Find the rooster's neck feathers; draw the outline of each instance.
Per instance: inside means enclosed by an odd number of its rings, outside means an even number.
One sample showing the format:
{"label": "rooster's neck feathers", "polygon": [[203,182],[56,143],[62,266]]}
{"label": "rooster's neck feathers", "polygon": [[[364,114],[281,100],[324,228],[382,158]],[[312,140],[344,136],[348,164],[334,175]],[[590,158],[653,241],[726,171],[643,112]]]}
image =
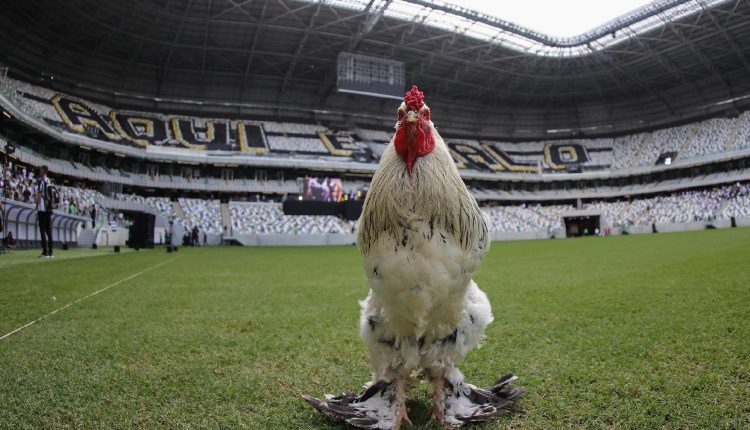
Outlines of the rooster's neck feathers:
{"label": "rooster's neck feathers", "polygon": [[484,216],[463,182],[446,146],[437,132],[431,128],[430,133],[434,143],[434,150],[425,156],[415,165],[412,173],[408,174],[393,142],[386,149],[374,176],[364,204],[358,232],[358,242],[362,252],[366,254],[381,237],[390,236],[400,242],[426,225],[452,236],[452,242],[467,251],[478,248],[485,251],[489,243],[487,224]]}

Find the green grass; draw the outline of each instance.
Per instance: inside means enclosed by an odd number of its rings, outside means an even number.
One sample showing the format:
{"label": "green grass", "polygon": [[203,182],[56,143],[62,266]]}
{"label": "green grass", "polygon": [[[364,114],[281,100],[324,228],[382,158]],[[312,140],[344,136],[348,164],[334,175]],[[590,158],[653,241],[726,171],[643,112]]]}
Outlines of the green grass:
{"label": "green grass", "polygon": [[[46,260],[39,259],[40,250],[10,250],[7,253],[0,255],[0,268],[4,268],[15,265],[28,263],[49,262],[60,260],[65,260],[77,258],[82,258],[98,256],[105,256],[113,253],[113,248],[100,248],[96,250],[90,249],[72,249],[65,251],[54,249],[54,258]],[[128,248],[122,248],[121,253],[133,252]]]}
{"label": "green grass", "polygon": [[[33,254],[0,255],[0,336],[83,296],[163,262],[167,263],[54,314],[0,342],[0,429],[336,429],[299,398],[303,392],[314,396],[356,389],[370,377],[366,352],[357,335],[358,301],[368,292],[355,247],[330,248],[268,248],[181,249],[176,255],[151,250],[118,254],[59,251],[56,261],[33,261]],[[483,347],[471,353],[462,368],[470,382],[485,386],[506,371],[516,372],[528,393],[518,412],[483,428],[490,429],[601,429],[750,429],[750,228],[689,233],[494,244],[475,279],[492,301],[495,317]],[[428,411],[427,386],[419,386],[409,408],[417,429],[424,429]]]}

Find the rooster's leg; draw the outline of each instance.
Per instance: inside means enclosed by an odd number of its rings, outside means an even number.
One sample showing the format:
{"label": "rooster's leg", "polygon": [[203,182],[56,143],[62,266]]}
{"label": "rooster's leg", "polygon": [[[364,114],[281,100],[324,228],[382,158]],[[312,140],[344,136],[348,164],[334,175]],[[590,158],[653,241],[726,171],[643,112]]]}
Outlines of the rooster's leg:
{"label": "rooster's leg", "polygon": [[433,402],[433,407],[431,413],[429,424],[435,424],[440,425],[444,428],[450,428],[450,426],[445,427],[444,422],[445,394],[445,380],[441,371],[438,376],[432,376],[431,380],[433,388],[432,398]]}
{"label": "rooster's leg", "polygon": [[406,405],[407,394],[406,389],[408,383],[407,378],[401,377],[397,377],[394,382],[395,384],[395,404],[397,409],[396,416],[396,420],[391,430],[400,430],[402,423],[408,423],[411,427],[412,423],[408,416]]}

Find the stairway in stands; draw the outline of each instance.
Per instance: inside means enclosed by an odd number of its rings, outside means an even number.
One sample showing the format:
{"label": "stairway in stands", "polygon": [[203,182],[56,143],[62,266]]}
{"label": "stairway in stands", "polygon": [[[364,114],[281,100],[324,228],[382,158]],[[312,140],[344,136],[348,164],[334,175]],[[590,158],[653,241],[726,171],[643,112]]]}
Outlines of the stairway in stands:
{"label": "stairway in stands", "polygon": [[[650,209],[647,209],[642,211],[638,214],[633,222],[633,225],[641,225],[646,224],[645,221],[649,219],[650,213]],[[651,224],[650,221],[649,224]]]}
{"label": "stairway in stands", "polygon": [[641,161],[641,157],[642,157],[645,149],[651,144],[653,137],[652,132],[648,132],[644,137],[639,147],[634,160],[637,165],[642,165]]}
{"label": "stairway in stands", "polygon": [[626,204],[622,206],[618,212],[612,217],[608,220],[611,224],[614,220],[621,220],[625,218],[624,215],[629,209],[631,203]]}
{"label": "stairway in stands", "polygon": [[173,208],[175,213],[178,218],[183,220],[186,218],[183,210],[181,206],[178,201],[171,201],[172,207]]}
{"label": "stairway in stands", "polygon": [[717,209],[713,212],[713,216],[718,219],[722,215],[724,211],[730,203],[731,202],[729,199],[723,198],[720,204]]}
{"label": "stairway in stands", "polygon": [[227,203],[221,203],[222,225],[227,227],[227,230],[224,232],[225,236],[232,237],[232,226],[230,212]]}
{"label": "stairway in stands", "polygon": [[735,120],[733,129],[729,139],[728,138],[723,149],[724,151],[728,151],[736,148],[736,141],[739,129],[741,124],[742,117],[740,114]]}
{"label": "stairway in stands", "polygon": [[77,246],[84,249],[91,248],[96,238],[96,230],[89,228],[83,228],[80,232],[78,237]]}
{"label": "stairway in stands", "polygon": [[698,124],[694,124],[690,126],[687,138],[683,141],[678,143],[678,145],[676,149],[678,154],[677,158],[681,158],[681,154],[685,153],[685,148],[690,148],[697,135],[700,128]]}

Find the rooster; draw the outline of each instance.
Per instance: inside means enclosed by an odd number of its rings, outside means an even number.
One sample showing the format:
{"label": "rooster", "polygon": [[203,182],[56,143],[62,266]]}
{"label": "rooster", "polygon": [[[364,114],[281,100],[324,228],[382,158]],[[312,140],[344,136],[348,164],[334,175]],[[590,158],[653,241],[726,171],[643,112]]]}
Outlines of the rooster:
{"label": "rooster", "polygon": [[361,304],[360,333],[368,350],[373,369],[372,380],[361,394],[348,393],[323,400],[305,396],[306,400],[326,416],[361,429],[399,430],[402,423],[410,423],[406,406],[408,392],[416,378],[422,378],[431,383],[433,405],[431,420],[444,428],[452,428],[490,420],[509,411],[524,391],[513,386],[514,375],[506,375],[488,389],[481,389],[464,381],[464,377],[457,367],[471,350],[477,347],[484,336],[485,327],[493,320],[489,300],[471,278],[490,246],[487,220],[463,182],[446,145],[432,123],[430,110],[424,102],[424,94],[414,85],[398,108],[396,134],[384,152],[366,198],[359,224],[357,244],[362,254],[370,288],[368,296]]}

